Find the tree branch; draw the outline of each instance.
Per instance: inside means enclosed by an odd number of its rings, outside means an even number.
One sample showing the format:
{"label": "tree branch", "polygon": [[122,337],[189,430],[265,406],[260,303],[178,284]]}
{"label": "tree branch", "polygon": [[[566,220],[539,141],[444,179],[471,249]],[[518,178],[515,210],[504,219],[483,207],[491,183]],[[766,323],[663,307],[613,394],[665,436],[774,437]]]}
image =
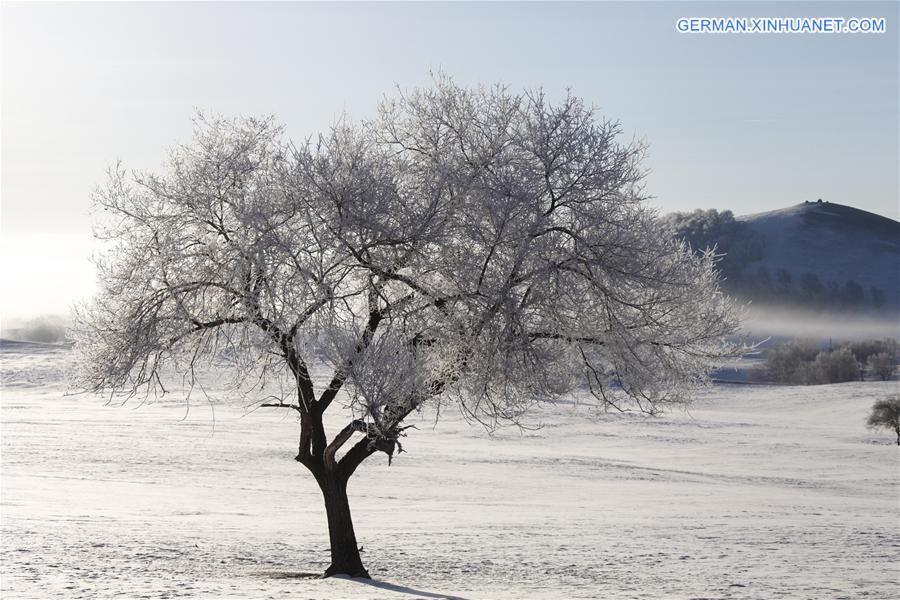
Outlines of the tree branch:
{"label": "tree branch", "polygon": [[335,454],[352,436],[356,432],[362,432],[368,434],[368,428],[365,422],[358,420],[353,420],[347,425],[335,436],[330,444],[326,447],[323,457],[326,470],[331,471],[335,470],[337,466],[335,462]]}
{"label": "tree branch", "polygon": [[[347,371],[352,365],[352,359],[348,359],[347,364],[337,370],[328,386],[323,392],[315,405],[316,410],[321,414],[328,408],[345,382],[347,375]],[[369,317],[366,327],[362,335],[355,348],[355,355],[362,353],[369,344],[377,328],[383,317],[382,313],[378,308],[373,306],[370,310]]]}
{"label": "tree branch", "polygon": [[532,332],[527,335],[531,340],[542,339],[548,339],[561,340],[576,343],[587,343],[597,345],[602,345],[606,342],[600,338],[588,336],[586,337],[578,336],[569,336],[562,334],[547,332]]}
{"label": "tree branch", "polygon": [[265,403],[258,406],[263,407],[286,408],[288,408],[295,410],[303,414],[303,409],[299,406],[294,404],[278,403]]}

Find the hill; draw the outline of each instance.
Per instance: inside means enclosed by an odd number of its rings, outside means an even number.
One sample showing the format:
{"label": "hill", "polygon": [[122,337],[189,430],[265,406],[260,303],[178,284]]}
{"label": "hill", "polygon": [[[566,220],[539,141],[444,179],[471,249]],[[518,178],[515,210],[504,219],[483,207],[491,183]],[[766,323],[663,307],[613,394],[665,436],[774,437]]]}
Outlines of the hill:
{"label": "hill", "polygon": [[900,223],[889,218],[848,206],[826,202],[806,202],[786,208],[767,212],[734,217],[730,211],[696,211],[692,213],[677,213],[668,217],[676,236],[683,237],[695,248],[715,247],[725,254],[719,266],[726,279],[725,289],[735,295],[761,303],[815,308],[872,309],[896,310],[900,305]]}

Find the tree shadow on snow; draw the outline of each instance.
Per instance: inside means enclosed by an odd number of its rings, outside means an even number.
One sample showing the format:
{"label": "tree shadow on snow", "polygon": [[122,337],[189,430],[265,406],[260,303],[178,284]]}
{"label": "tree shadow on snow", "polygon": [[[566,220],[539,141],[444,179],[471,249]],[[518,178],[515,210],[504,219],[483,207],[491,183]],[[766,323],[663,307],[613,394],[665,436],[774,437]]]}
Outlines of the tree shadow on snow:
{"label": "tree shadow on snow", "polygon": [[409,594],[421,598],[430,598],[442,600],[467,600],[463,597],[437,592],[430,592],[419,590],[404,586],[371,579],[353,578],[341,576],[336,577],[357,583],[395,592]]}
{"label": "tree shadow on snow", "polygon": [[[390,583],[371,579],[354,578],[347,576],[337,575],[332,578],[366,585],[385,590],[400,593],[409,594],[415,597],[442,600],[468,600],[462,597],[438,592],[431,592],[419,590],[405,586]],[[321,573],[286,571],[264,571],[255,573],[257,577],[280,579],[323,579]]]}
{"label": "tree shadow on snow", "polygon": [[284,571],[263,571],[261,572],[254,573],[255,576],[263,578],[284,579],[321,579],[322,577],[321,573]]}

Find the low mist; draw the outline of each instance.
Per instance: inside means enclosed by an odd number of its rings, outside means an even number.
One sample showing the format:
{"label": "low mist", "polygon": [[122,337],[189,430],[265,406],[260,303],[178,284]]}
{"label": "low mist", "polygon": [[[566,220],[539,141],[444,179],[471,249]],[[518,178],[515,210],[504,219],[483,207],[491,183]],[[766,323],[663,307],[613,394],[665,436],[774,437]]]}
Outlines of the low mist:
{"label": "low mist", "polygon": [[839,311],[816,311],[774,306],[750,305],[743,323],[743,332],[753,340],[759,340],[767,338],[803,338],[815,341],[826,342],[830,340],[851,341],[888,338],[900,339],[900,313],[858,313]]}

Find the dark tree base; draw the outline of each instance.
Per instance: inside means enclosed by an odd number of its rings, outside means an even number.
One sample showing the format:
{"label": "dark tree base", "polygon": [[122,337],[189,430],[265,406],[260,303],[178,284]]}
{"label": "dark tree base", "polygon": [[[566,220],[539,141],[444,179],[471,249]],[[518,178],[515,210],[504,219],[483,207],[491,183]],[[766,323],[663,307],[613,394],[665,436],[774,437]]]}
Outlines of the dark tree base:
{"label": "dark tree base", "polygon": [[355,578],[372,579],[366,570],[366,569],[361,566],[351,569],[333,565],[328,567],[322,577],[327,578],[338,575],[343,575]]}

